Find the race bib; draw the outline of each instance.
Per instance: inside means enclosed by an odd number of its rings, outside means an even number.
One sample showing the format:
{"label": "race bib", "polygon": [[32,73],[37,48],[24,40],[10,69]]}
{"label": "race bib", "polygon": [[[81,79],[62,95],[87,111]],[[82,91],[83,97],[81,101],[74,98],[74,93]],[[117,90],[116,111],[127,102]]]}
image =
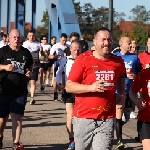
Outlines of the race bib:
{"label": "race bib", "polygon": [[107,82],[105,84],[104,82],[104,86],[114,86],[114,71],[95,71],[96,77],[96,81],[102,80]]}
{"label": "race bib", "polygon": [[132,74],[132,66],[131,65],[132,61],[128,62],[130,63],[125,62],[126,74]]}

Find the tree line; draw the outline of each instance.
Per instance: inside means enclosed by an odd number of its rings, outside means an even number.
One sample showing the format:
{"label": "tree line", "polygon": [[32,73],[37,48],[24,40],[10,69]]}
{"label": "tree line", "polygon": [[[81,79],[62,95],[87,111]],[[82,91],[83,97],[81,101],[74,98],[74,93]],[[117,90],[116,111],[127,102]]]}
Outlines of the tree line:
{"label": "tree line", "polygon": [[[130,20],[134,22],[135,25],[133,29],[129,32],[122,32],[120,29],[119,24],[123,21],[125,21],[126,14],[123,12],[117,12],[114,7],[113,12],[113,42],[118,43],[119,38],[122,36],[128,36],[132,39],[130,40],[135,40],[140,45],[145,45],[150,34],[150,26],[148,23],[150,20],[150,11],[146,10],[145,6],[136,5],[134,9],[133,7],[130,12],[133,14],[129,17]],[[85,3],[82,7],[80,3],[81,2],[75,2],[75,0],[72,0],[73,2],[78,21],[80,28],[81,33],[85,35],[86,40],[92,40],[94,31],[98,29],[100,27],[108,27],[109,8],[101,6],[102,7],[97,8],[97,9],[93,7],[91,3]],[[47,10],[43,12],[43,17],[41,21],[43,23],[42,25],[37,27],[36,34],[38,38],[41,34],[47,34],[48,32],[48,25],[49,19],[48,12]]]}

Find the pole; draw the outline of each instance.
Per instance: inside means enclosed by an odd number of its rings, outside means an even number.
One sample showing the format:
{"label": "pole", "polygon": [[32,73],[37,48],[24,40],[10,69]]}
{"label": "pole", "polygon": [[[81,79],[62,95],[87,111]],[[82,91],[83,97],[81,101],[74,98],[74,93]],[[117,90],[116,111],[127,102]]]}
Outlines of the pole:
{"label": "pole", "polygon": [[108,23],[108,27],[112,34],[113,32],[112,33],[113,27],[113,0],[109,0],[109,12]]}

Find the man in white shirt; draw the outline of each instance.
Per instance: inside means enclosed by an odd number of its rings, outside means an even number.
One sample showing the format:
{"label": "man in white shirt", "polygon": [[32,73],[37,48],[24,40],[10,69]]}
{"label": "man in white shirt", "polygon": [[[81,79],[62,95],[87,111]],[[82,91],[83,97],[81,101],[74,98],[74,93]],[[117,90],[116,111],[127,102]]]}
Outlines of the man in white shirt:
{"label": "man in white shirt", "polygon": [[[58,64],[62,56],[64,56],[64,49],[68,47],[68,45],[66,43],[67,39],[67,35],[64,33],[62,33],[60,38],[60,42],[53,45],[50,52],[49,59],[54,59],[54,81],[53,85],[54,91],[54,100],[56,101],[58,100],[58,96],[56,82],[56,70],[55,72],[57,65],[55,64]],[[62,93],[62,99],[63,97],[63,91]]]}
{"label": "man in white shirt", "polygon": [[[61,90],[62,85],[61,78],[62,72],[65,72],[65,81],[66,81],[68,76],[69,76],[70,71],[74,62],[77,57],[81,52],[81,46],[79,41],[73,41],[71,44],[70,48],[71,54],[70,56],[62,57],[60,64],[60,65],[56,74],[56,79],[58,87],[58,90]],[[65,90],[64,92],[64,96],[66,107],[67,116],[66,119],[67,117],[67,122],[66,124],[67,130],[69,137],[69,145],[68,149],[74,149],[75,147],[74,137],[73,130],[72,119],[74,104],[75,99],[74,94],[70,93],[67,93]]]}
{"label": "man in white shirt", "polygon": [[31,86],[30,89],[31,96],[30,103],[31,105],[35,104],[34,95],[35,95],[36,83],[37,79],[38,80],[39,64],[39,51],[42,50],[40,43],[35,41],[35,35],[33,31],[29,31],[27,36],[28,40],[23,43],[23,47],[27,48],[31,53],[34,61],[33,63],[33,67],[32,74],[30,81]]}
{"label": "man in white shirt", "polygon": [[0,42],[0,48],[7,45],[7,34],[2,34],[2,40]]}

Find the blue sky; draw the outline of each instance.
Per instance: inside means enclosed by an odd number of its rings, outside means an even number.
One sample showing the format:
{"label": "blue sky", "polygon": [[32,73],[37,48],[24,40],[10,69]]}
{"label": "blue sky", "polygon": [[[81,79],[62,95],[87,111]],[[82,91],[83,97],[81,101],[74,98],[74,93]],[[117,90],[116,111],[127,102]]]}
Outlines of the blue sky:
{"label": "blue sky", "polygon": [[[147,11],[150,10],[149,4],[149,0],[114,0],[114,7],[117,12],[124,12],[126,15],[125,19],[128,20],[129,20],[129,16],[133,14],[131,13],[129,13],[131,12],[129,11],[137,5],[144,5],[146,7]],[[88,3],[90,2],[94,8],[97,8],[102,6],[109,7],[109,0],[74,0],[77,2],[79,2],[80,1],[81,5],[81,7],[84,3]],[[46,6],[44,0],[42,3],[42,0],[37,0],[37,8],[41,8],[40,9],[37,13],[38,17],[37,19],[37,23],[38,25],[41,24],[40,22],[42,18],[42,14],[44,13],[42,13],[46,8]]]}
{"label": "blue sky", "polygon": [[[131,12],[129,11],[137,5],[144,5],[146,7],[147,11],[150,10],[149,4],[149,0],[114,0],[114,7],[117,12],[124,12],[126,15],[125,19],[128,20],[129,16],[133,14],[129,13]],[[46,9],[45,0],[37,0],[37,10],[36,14],[37,18],[36,19],[36,26],[41,25],[41,20],[43,15],[43,11],[47,10]],[[82,7],[85,4],[83,3],[88,3],[90,2],[94,8],[97,8],[102,6],[107,7],[109,7],[109,0],[74,0],[77,2],[81,1],[80,2]],[[26,17],[25,21],[27,22],[31,22],[31,0],[26,0]],[[15,16],[15,9],[12,8],[11,11],[11,20],[14,20]],[[6,16],[6,8],[7,7],[2,7],[3,16]],[[5,26],[6,19],[4,18],[2,18],[2,26]],[[15,3],[15,0],[11,0],[12,6],[10,7],[14,7]],[[3,0],[3,3],[6,3],[6,0]],[[4,4],[2,5],[4,6]]]}

